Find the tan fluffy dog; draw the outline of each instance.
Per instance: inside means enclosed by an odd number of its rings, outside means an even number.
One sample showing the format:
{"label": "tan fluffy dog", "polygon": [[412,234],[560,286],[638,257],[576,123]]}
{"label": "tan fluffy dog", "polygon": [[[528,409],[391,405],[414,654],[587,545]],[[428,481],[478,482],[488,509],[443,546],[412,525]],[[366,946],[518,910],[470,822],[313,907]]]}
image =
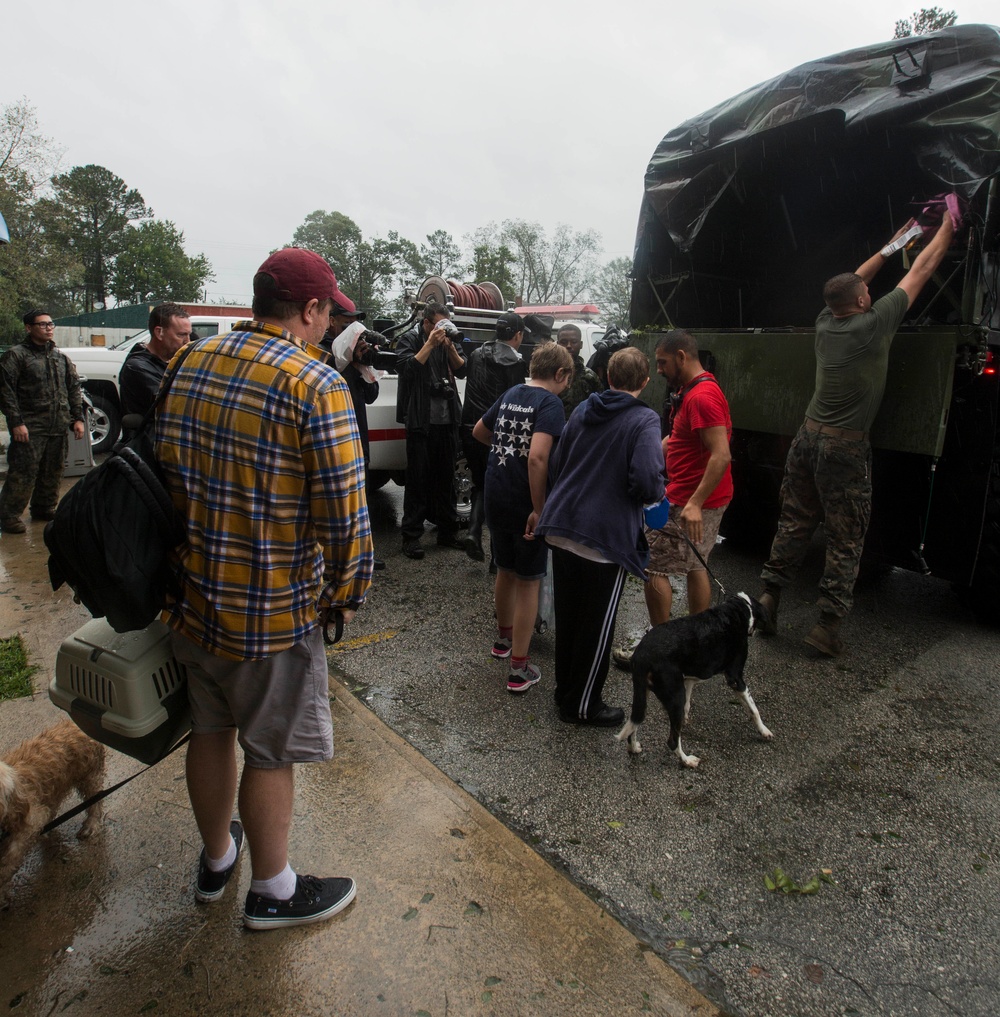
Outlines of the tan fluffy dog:
{"label": "tan fluffy dog", "polygon": [[[56,814],[59,806],[74,787],[84,800],[102,790],[105,761],[105,747],[88,737],[70,720],[65,720],[33,738],[24,741],[0,760],[0,887],[4,886],[18,868],[43,828]],[[102,806],[100,802],[91,806],[77,836],[82,839],[89,837],[101,826]]]}

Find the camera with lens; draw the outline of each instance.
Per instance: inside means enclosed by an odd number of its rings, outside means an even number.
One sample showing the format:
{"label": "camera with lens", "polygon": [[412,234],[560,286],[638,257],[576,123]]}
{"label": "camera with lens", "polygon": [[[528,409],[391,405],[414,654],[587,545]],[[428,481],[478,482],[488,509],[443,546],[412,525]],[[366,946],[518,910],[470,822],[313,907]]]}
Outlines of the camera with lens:
{"label": "camera with lens", "polygon": [[358,364],[381,370],[394,370],[396,365],[396,353],[382,350],[378,348],[385,338],[379,333],[367,330],[358,337],[354,350],[354,361]]}
{"label": "camera with lens", "polygon": [[450,319],[445,318],[438,321],[435,326],[437,328],[441,328],[449,338],[456,338],[459,334],[459,330]]}
{"label": "camera with lens", "polygon": [[440,379],[431,383],[429,391],[432,397],[442,398],[446,398],[450,397],[454,390],[450,383],[446,380]]}

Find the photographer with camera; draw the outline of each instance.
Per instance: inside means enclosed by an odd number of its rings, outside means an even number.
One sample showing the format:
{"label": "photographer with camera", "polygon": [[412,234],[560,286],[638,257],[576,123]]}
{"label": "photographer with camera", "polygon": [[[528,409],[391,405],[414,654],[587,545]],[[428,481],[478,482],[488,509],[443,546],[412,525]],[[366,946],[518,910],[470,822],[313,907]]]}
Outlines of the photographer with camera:
{"label": "photographer with camera", "polygon": [[465,545],[457,536],[458,522],[453,485],[461,407],[455,380],[466,376],[467,362],[462,350],[460,333],[448,317],[446,308],[438,302],[427,302],[419,325],[403,334],[396,345],[398,379],[397,400],[397,420],[405,425],[407,462],[402,525],[403,554],[414,560],[422,559],[425,553],[420,544],[425,518],[438,526],[437,546],[465,550]]}
{"label": "photographer with camera", "polygon": [[[375,402],[379,393],[378,377],[372,369],[375,364],[377,347],[381,335],[362,329],[361,323],[366,316],[364,311],[359,311],[350,299],[341,293],[330,309],[329,326],[319,346],[330,354],[334,365],[347,383],[354,407],[364,459],[366,479],[370,460],[369,433],[366,406]],[[379,570],[385,569],[385,560],[375,556],[374,569]]]}

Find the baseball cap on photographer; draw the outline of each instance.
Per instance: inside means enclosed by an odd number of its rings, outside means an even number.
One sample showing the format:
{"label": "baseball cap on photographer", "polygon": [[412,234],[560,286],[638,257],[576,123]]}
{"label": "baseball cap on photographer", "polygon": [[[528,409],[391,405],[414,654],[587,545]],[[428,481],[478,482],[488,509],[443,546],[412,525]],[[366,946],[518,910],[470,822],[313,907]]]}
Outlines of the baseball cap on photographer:
{"label": "baseball cap on photographer", "polygon": [[366,316],[366,312],[362,310],[359,311],[353,301],[341,293],[339,296],[334,299],[334,303],[331,309],[331,315],[337,315],[345,317],[352,317],[358,320],[363,320]]}
{"label": "baseball cap on photographer", "polygon": [[338,289],[336,277],[329,265],[320,255],[306,249],[290,247],[278,251],[268,257],[255,274],[253,282],[254,293],[289,301],[332,300],[337,303],[350,302]]}
{"label": "baseball cap on photographer", "polygon": [[520,315],[512,311],[502,313],[497,319],[496,324],[496,330],[497,338],[501,340],[508,340],[513,339],[518,332],[523,332],[524,328],[524,321]]}

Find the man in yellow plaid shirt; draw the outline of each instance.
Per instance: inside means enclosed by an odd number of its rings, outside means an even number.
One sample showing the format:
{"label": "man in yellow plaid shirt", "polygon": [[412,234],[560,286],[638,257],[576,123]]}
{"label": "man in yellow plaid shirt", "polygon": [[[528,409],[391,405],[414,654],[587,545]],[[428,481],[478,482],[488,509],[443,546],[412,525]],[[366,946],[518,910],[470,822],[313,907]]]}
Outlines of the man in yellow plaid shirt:
{"label": "man in yellow plaid shirt", "polygon": [[[327,761],[334,755],[327,664],[317,608],[332,608],[349,621],[366,596],[372,573],[373,553],[364,486],[364,463],[350,393],[341,375],[322,361],[319,349],[333,303],[341,295],[331,268],[316,253],[289,247],[267,258],[254,278],[253,320],[237,323],[233,332],[197,342],[181,364],[156,414],[156,451],[174,501],[186,522],[187,540],[179,549],[180,592],[165,610],[176,657],[187,669],[193,731],[187,754],[187,784],[203,843],[195,894],[202,903],[221,898],[247,836],[253,876],[244,909],[244,925],[256,930],[323,921],[349,905],[357,892],[352,878],[298,876],[287,860],[294,791],[292,763]],[[237,790],[236,739],[245,757],[239,784],[239,821],[231,818]]]}

